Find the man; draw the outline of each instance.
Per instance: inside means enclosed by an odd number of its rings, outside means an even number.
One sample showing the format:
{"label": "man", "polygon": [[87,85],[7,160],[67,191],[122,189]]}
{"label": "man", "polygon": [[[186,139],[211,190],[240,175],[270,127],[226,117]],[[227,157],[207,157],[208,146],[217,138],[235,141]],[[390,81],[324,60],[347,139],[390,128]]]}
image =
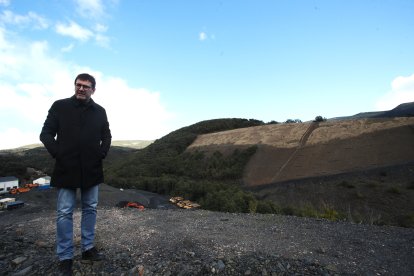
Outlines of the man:
{"label": "man", "polygon": [[82,262],[100,261],[102,257],[94,246],[95,229],[98,198],[98,185],[104,182],[103,174],[102,161],[106,156],[111,144],[111,134],[105,109],[94,102],[91,98],[95,91],[96,82],[93,76],[85,73],[78,75],[75,80],[75,93],[72,97],[55,101],[49,111],[40,135],[40,139],[48,151],[55,160],[55,165],[50,185],[57,188],[57,234],[56,238],[60,272],[64,275],[71,275],[74,252],[73,239],[73,213],[76,203],[76,191],[80,188],[82,210],[81,227],[81,240]]}

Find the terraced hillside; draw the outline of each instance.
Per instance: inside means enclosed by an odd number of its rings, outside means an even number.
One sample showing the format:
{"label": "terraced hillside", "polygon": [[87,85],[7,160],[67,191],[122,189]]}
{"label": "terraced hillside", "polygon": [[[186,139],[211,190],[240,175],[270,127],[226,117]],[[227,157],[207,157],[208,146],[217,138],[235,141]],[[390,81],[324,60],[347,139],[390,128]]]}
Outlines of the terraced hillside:
{"label": "terraced hillside", "polygon": [[400,118],[377,118],[337,121],[266,125],[233,130],[201,135],[191,144],[188,150],[198,149],[211,151],[218,150],[226,153],[235,148],[242,148],[253,145],[257,145],[258,149],[245,168],[244,177],[244,183],[248,186],[255,186],[286,181],[290,180],[339,174],[407,163],[414,161],[414,117],[402,117]]}

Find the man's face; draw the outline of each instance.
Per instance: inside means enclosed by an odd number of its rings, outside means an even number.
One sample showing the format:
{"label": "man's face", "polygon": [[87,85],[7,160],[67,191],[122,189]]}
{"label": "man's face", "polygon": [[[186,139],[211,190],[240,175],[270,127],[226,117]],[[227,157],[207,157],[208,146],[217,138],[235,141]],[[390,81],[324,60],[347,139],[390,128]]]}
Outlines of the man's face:
{"label": "man's face", "polygon": [[92,85],[90,81],[86,80],[77,79],[75,83],[75,97],[79,100],[81,100],[87,102],[89,101],[91,97],[94,93],[95,89],[91,87],[93,86]]}

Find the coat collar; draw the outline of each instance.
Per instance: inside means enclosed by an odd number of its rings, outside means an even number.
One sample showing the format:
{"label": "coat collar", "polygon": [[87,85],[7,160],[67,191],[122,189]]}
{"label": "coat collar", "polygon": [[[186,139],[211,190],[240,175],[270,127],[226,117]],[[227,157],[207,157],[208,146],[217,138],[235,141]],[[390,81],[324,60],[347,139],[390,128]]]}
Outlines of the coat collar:
{"label": "coat collar", "polygon": [[95,107],[96,105],[96,103],[92,100],[94,99],[90,98],[89,102],[85,104],[84,104],[80,101],[76,99],[75,95],[73,95],[70,99],[73,104],[77,107],[83,106],[88,107]]}

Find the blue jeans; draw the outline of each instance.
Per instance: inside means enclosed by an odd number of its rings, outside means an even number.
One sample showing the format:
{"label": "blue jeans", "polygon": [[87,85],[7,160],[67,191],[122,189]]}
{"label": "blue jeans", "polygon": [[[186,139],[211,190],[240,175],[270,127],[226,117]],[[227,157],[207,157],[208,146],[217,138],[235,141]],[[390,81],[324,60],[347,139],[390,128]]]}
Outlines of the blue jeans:
{"label": "blue jeans", "polygon": [[[57,191],[57,235],[56,239],[57,245],[57,254],[60,261],[67,259],[73,259],[74,254],[73,235],[73,212],[76,205],[76,189],[58,188]],[[90,249],[94,247],[93,242],[94,242],[96,218],[97,211],[96,209],[98,201],[98,192],[99,184],[87,189],[80,189],[81,193],[81,204],[82,208],[81,227],[81,248],[82,252]]]}

